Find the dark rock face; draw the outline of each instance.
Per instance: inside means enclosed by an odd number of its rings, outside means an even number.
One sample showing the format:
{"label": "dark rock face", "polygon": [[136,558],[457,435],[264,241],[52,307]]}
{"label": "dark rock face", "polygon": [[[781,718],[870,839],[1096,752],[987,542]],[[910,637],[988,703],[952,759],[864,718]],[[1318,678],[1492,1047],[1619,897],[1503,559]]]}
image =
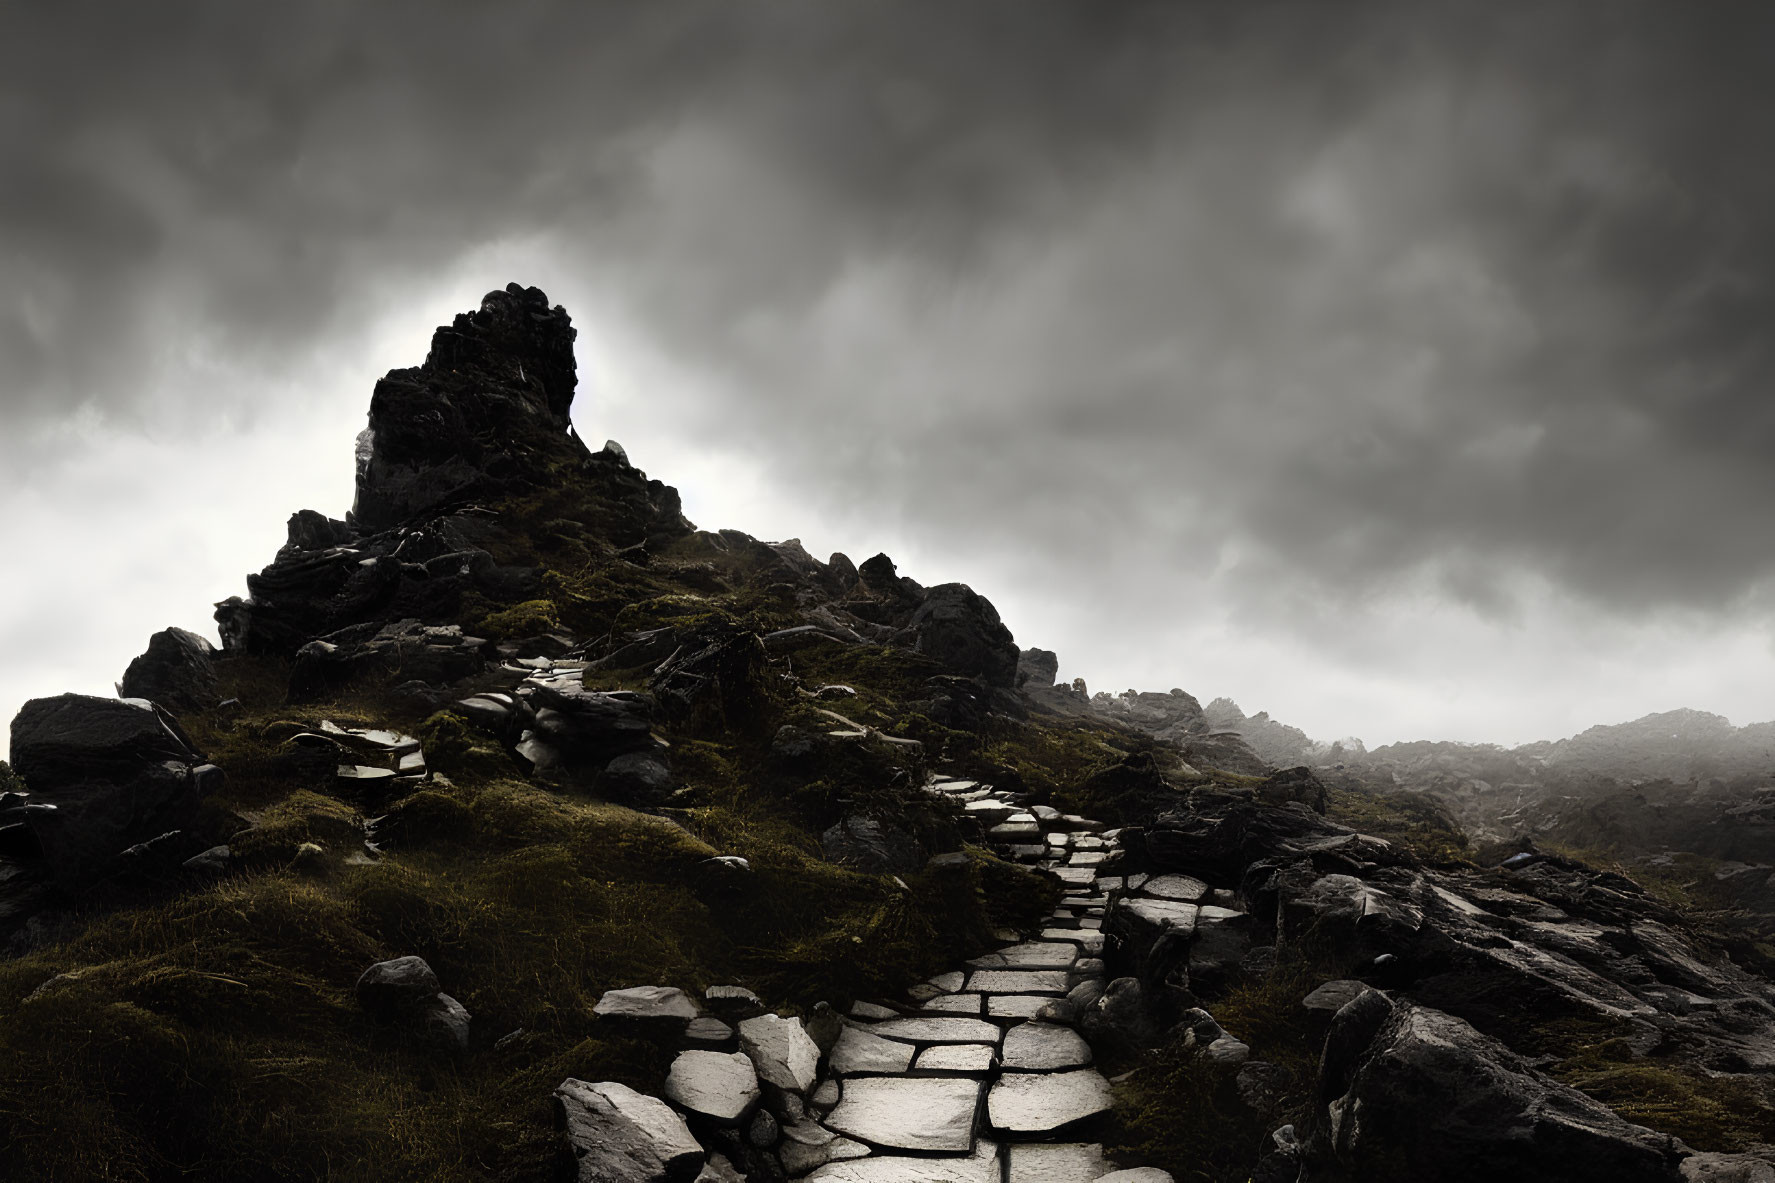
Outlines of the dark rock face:
{"label": "dark rock face", "polygon": [[480,309],[436,331],[428,357],[421,367],[392,371],[376,385],[368,428],[360,438],[356,509],[344,522],[304,509],[291,517],[287,542],[270,565],[247,579],[249,594],[216,605],[224,650],[289,655],[310,641],[362,623],[380,626],[406,619],[437,623],[456,619],[471,596],[497,604],[519,603],[542,594],[538,570],[498,564],[490,553],[507,535],[492,506],[573,479],[597,506],[603,540],[644,560],[647,543],[689,534],[676,491],[632,467],[619,447],[590,453],[570,430],[569,414],[575,386],[574,331],[564,310],[549,306],[543,293],[514,285],[488,294]]}
{"label": "dark rock face", "polygon": [[1452,1016],[1370,992],[1339,1011],[1327,1040],[1318,1106],[1307,1142],[1302,1180],[1361,1178],[1378,1180],[1435,1179],[1489,1181],[1503,1177],[1540,1183],[1670,1183],[1678,1178],[1679,1147],[1666,1138],[1628,1122],[1581,1093],[1545,1078],[1511,1050]]}
{"label": "dark rock face", "polygon": [[298,650],[292,670],[289,697],[293,703],[319,699],[349,681],[375,671],[396,669],[425,684],[447,684],[476,673],[482,668],[487,642],[483,639],[464,635],[459,625],[425,625],[410,619],[378,627],[373,624],[357,625],[306,643]]}
{"label": "dark rock face", "polygon": [[924,853],[912,835],[897,827],[870,818],[852,817],[835,824],[821,835],[822,852],[829,861],[868,873],[887,874],[909,874],[918,870],[925,861]]}
{"label": "dark rock face", "polygon": [[0,797],[0,828],[22,826],[36,844],[49,874],[64,887],[77,887],[112,871],[127,849],[191,825],[203,795],[219,786],[221,772],[203,759],[170,716],[147,702],[69,694],[27,702],[11,725],[13,763],[29,790]]}
{"label": "dark rock face", "polygon": [[218,699],[217,679],[212,663],[215,651],[207,640],[184,629],[170,627],[151,637],[146,651],[131,661],[119,686],[120,697],[147,699],[177,710],[200,709],[213,705]]}
{"label": "dark rock face", "polygon": [[564,308],[550,306],[541,290],[513,285],[487,295],[476,313],[461,314],[434,334],[430,353],[422,367],[392,371],[377,384],[372,398],[369,426],[360,441],[354,521],[366,531],[382,531],[442,505],[504,490],[505,483],[540,478],[548,457],[547,438],[566,441],[576,382],[573,327]]}
{"label": "dark rock face", "polygon": [[1019,653],[1009,630],[1003,624],[991,603],[961,583],[941,585],[931,589],[906,626],[913,636],[913,649],[932,657],[958,673],[981,677],[988,685],[1009,688],[1015,683]]}
{"label": "dark rock face", "polygon": [[1020,687],[1029,689],[1046,688],[1054,685],[1058,670],[1058,658],[1055,652],[1036,648],[1021,651],[1018,664],[1017,681]]}

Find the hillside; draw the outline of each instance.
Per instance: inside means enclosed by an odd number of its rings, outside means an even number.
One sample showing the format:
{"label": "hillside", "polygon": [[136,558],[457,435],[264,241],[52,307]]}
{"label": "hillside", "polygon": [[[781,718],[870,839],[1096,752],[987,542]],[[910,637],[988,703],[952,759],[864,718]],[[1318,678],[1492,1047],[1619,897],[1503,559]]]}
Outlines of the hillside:
{"label": "hillside", "polygon": [[[1775,947],[1696,920],[1691,889],[1548,849],[1485,860],[1447,813],[1378,770],[1468,767],[1443,752],[1323,750],[1323,775],[1290,766],[1291,730],[1173,692],[1114,696],[1054,685],[1054,655],[1019,647],[992,604],[963,583],[923,587],[881,553],[860,562],[687,522],[674,489],[574,433],[575,333],[565,309],[514,283],[436,332],[426,361],[375,384],[349,518],[297,511],[273,559],[215,612],[223,648],[169,628],[125,669],[118,698],[34,698],[12,723],[13,768],[0,771],[0,1163],[17,1180],[292,1180],[873,1181],[1453,1180],[1766,1181],[1775,1129]],[[1471,765],[1502,778],[1563,756],[1483,751]],[[1636,753],[1652,742],[1637,732],[1585,742]],[[1714,734],[1701,719],[1684,731],[1701,760]]]}

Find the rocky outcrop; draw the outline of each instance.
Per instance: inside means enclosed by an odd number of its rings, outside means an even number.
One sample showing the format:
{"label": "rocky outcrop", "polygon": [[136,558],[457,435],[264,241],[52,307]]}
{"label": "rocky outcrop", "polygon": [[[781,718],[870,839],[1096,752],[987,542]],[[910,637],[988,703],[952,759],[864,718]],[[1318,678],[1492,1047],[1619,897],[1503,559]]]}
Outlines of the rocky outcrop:
{"label": "rocky outcrop", "polygon": [[26,838],[47,872],[65,888],[78,888],[114,871],[139,846],[160,839],[156,860],[175,867],[205,844],[187,850],[177,836],[193,823],[203,797],[220,785],[221,770],[207,763],[172,717],[148,702],[66,694],[27,702],[11,724],[12,763],[28,790],[0,795],[0,829]]}
{"label": "rocky outcrop", "polygon": [[217,677],[213,662],[215,651],[206,639],[183,629],[171,627],[151,636],[145,652],[131,661],[118,687],[120,697],[147,699],[174,710],[195,710],[213,706],[219,697]]}
{"label": "rocky outcrop", "polygon": [[457,315],[451,325],[437,329],[422,367],[390,371],[374,388],[368,426],[360,438],[354,523],[369,532],[385,530],[444,505],[505,496],[544,477],[552,462],[572,456],[569,415],[576,388],[575,330],[564,308],[550,306],[541,290],[513,285],[487,294],[476,312]]}
{"label": "rocky outcrop", "polygon": [[1510,1049],[1451,1016],[1371,990],[1337,1013],[1325,1045],[1317,1107],[1303,1149],[1302,1183],[1349,1179],[1396,1180],[1433,1178],[1454,1183],[1487,1183],[1502,1177],[1534,1183],[1675,1183],[1686,1147],[1625,1120],[1584,1094],[1546,1078]]}

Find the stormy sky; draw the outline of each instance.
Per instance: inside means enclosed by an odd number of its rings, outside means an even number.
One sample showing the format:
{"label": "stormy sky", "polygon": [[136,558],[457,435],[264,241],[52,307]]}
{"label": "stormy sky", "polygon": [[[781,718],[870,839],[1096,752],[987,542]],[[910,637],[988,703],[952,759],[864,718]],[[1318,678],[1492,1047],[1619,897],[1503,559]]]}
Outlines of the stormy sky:
{"label": "stormy sky", "polygon": [[0,3],[0,716],[41,693],[107,691],[151,631],[175,623],[214,635],[209,609],[273,556],[291,510],[350,506],[352,450],[376,375],[421,360],[432,328],[509,280],[543,287],[580,325],[579,434],[622,441],[636,464],[679,487],[692,520],[863,558],[884,549],[922,583],[961,579],[993,599],[1021,644],[1051,648],[1094,689],[1183,689],[1269,711],[1321,738],[1533,740],[1685,705],[1748,722],[1775,717],[1775,406],[1769,326],[1775,325],[1775,8],[1759,2],[1372,3],[750,0],[746,3]]}

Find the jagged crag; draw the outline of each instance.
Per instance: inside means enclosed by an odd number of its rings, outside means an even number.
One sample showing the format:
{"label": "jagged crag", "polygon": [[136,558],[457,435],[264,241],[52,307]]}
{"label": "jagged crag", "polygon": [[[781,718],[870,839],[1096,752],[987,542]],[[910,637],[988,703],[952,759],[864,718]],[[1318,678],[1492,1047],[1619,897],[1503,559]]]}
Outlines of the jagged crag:
{"label": "jagged crag", "polygon": [[615,443],[593,452],[573,434],[574,334],[566,311],[513,284],[437,332],[425,363],[376,384],[349,518],[297,512],[275,560],[216,610],[222,651],[177,628],[154,636],[110,700],[63,694],[25,705],[0,782],[0,1164],[16,1179],[785,1179],[785,1156],[751,1131],[801,1118],[803,1101],[767,1088],[770,1122],[697,1132],[722,1151],[723,1176],[696,1142],[593,1170],[586,1115],[661,1093],[673,1045],[599,1001],[630,986],[749,987],[757,1004],[808,1021],[908,986],[1042,924],[1062,886],[992,838],[959,797],[926,791],[931,771],[977,779],[1026,804],[1104,819],[1121,832],[1097,873],[1108,981],[1062,998],[1119,1082],[1117,1111],[1059,1135],[1103,1141],[1120,1161],[1211,1180],[1766,1180],[1775,1044],[1766,948],[1697,924],[1678,899],[1608,868],[1538,848],[1486,867],[1443,809],[1273,765],[1184,693],[1112,697],[1054,685],[1054,655],[1018,649],[990,603],[962,584],[922,588],[882,554],[861,563],[687,523],[674,490],[634,468]]}

